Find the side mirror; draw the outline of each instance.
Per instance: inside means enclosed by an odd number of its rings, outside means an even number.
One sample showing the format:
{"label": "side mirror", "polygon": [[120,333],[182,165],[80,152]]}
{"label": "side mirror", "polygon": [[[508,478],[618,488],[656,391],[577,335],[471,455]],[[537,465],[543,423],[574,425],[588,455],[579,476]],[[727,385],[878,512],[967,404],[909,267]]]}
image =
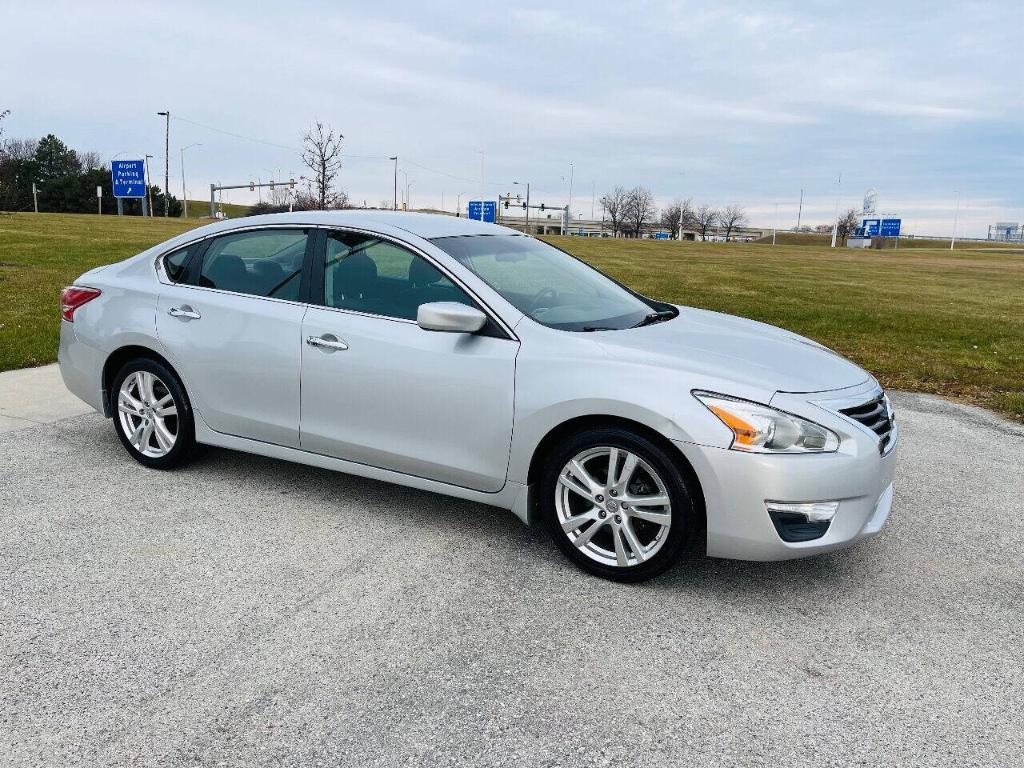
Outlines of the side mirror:
{"label": "side mirror", "polygon": [[487,317],[484,313],[474,307],[456,302],[433,302],[423,304],[418,307],[417,320],[419,327],[425,330],[461,333],[473,333],[480,330],[486,323]]}

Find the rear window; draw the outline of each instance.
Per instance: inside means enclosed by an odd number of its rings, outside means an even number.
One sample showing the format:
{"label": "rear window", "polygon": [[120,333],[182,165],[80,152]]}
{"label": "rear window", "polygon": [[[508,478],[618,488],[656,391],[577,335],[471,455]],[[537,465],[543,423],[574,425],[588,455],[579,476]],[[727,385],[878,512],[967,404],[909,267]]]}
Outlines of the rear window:
{"label": "rear window", "polygon": [[169,279],[173,282],[179,282],[183,280],[185,275],[186,264],[192,253],[198,250],[200,243],[195,243],[173,252],[164,258],[164,270]]}

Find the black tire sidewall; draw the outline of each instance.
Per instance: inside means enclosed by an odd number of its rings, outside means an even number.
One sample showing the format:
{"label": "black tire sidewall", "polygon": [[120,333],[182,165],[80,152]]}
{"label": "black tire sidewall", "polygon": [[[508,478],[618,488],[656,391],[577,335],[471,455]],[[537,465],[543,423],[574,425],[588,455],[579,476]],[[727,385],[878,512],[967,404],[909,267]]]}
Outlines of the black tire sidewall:
{"label": "black tire sidewall", "polygon": [[[194,421],[189,400],[177,375],[166,366],[155,360],[148,358],[137,358],[126,363],[118,372],[113,379],[110,390],[110,401],[115,431],[124,447],[134,459],[145,466],[155,469],[170,469],[182,465],[191,457],[195,444]],[[133,446],[122,428],[117,406],[118,402],[118,394],[125,378],[138,371],[146,371],[156,376],[164,383],[174,399],[178,417],[178,430],[175,443],[170,452],[164,456],[156,458],[145,456]]]}
{"label": "black tire sidewall", "polygon": [[[623,582],[637,582],[653,578],[672,566],[686,548],[694,530],[694,504],[685,477],[676,463],[663,449],[643,436],[621,428],[610,427],[589,430],[573,436],[563,442],[548,455],[541,481],[539,506],[544,523],[559,549],[575,564],[584,570],[600,577]],[[669,493],[673,518],[666,542],[652,558],[642,564],[625,568],[611,566],[592,560],[577,548],[562,531],[558,521],[555,500],[558,478],[562,469],[570,459],[586,449],[600,446],[610,446],[631,451],[648,463],[661,477]]]}

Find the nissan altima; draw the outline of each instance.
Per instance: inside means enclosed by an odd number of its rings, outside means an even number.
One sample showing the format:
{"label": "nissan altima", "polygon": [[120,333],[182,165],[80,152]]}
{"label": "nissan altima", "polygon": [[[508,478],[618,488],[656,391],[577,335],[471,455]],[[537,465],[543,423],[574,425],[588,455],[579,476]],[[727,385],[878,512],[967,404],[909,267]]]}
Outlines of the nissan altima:
{"label": "nissan altima", "polygon": [[198,444],[224,447],[382,480],[510,509],[527,524],[543,524],[568,559],[596,575],[625,581],[645,580],[666,570],[691,544],[716,557],[774,560],[819,554],[878,534],[890,512],[898,430],[888,398],[871,375],[814,341],[763,323],[647,298],[546,242],[500,226],[453,217],[397,212],[341,211],[282,214],[219,222],[186,233],[121,262],[88,271],[62,293],[59,362],[66,386],[109,418],[126,452],[146,468],[168,469],[185,465]]}

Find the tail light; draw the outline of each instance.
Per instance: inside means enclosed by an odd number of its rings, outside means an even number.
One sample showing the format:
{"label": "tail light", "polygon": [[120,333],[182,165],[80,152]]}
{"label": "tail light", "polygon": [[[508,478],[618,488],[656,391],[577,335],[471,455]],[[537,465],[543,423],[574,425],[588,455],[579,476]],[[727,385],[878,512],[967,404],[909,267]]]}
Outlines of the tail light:
{"label": "tail light", "polygon": [[65,288],[62,292],[60,301],[61,305],[61,315],[64,320],[71,322],[74,320],[73,315],[78,308],[92,300],[98,297],[101,293],[100,289],[76,286],[71,286]]}

